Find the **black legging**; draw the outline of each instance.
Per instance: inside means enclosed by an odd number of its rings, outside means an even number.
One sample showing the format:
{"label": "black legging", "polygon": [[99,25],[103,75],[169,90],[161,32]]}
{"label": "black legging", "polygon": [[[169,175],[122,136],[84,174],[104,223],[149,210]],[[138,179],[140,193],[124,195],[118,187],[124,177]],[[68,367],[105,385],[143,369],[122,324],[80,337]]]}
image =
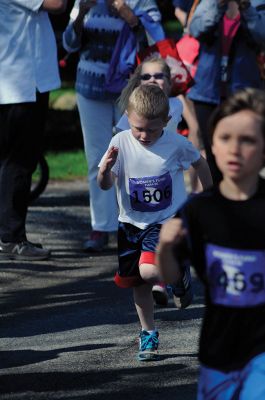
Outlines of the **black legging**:
{"label": "black legging", "polygon": [[18,242],[26,239],[25,225],[31,184],[31,178],[37,164],[42,147],[44,128],[47,114],[48,106],[49,93],[37,94],[37,98],[36,102],[0,105],[0,211],[0,239],[6,242]]}

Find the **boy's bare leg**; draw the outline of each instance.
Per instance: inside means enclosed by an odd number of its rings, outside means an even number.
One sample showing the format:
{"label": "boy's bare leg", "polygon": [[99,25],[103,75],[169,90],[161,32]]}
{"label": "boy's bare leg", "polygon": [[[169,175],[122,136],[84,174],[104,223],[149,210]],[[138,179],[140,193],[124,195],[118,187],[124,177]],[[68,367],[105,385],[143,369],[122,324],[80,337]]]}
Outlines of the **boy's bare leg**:
{"label": "boy's bare leg", "polygon": [[144,284],[133,288],[134,299],[135,305],[140,322],[141,326],[143,330],[150,331],[155,329],[154,322],[154,308],[152,292],[152,284]]}
{"label": "boy's bare leg", "polygon": [[139,344],[138,361],[153,361],[159,359],[158,350],[159,341],[158,337],[159,335],[157,330],[155,330],[154,319],[154,309],[152,291],[152,284],[143,284],[143,285],[136,287],[133,289],[135,305],[142,329],[139,336]]}
{"label": "boy's bare leg", "polygon": [[157,266],[152,264],[143,263],[139,267],[140,274],[142,278],[146,283],[140,286],[134,288],[134,299],[136,308],[140,321],[143,330],[151,331],[155,329],[154,324],[154,308],[152,290],[152,286],[157,283],[162,281],[159,270]]}
{"label": "boy's bare leg", "polygon": [[140,286],[133,288],[134,298],[137,313],[141,324],[142,330],[139,336],[139,346],[138,361],[146,361],[157,360],[159,357],[158,352],[159,338],[158,340],[159,334],[157,330],[155,330],[154,315],[154,307],[152,291],[153,284],[160,280],[160,276],[158,267],[152,264],[141,264],[139,267],[140,275],[146,283]]}

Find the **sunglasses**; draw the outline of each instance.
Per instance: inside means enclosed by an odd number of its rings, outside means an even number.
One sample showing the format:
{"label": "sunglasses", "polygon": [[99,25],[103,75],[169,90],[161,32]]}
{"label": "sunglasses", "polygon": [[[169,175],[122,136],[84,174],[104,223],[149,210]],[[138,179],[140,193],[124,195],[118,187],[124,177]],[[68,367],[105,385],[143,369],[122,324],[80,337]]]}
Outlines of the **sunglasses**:
{"label": "sunglasses", "polygon": [[156,79],[156,80],[160,80],[164,79],[164,73],[160,72],[162,73],[156,73],[152,75],[147,73],[140,76],[141,80],[147,81],[151,79],[152,77]]}

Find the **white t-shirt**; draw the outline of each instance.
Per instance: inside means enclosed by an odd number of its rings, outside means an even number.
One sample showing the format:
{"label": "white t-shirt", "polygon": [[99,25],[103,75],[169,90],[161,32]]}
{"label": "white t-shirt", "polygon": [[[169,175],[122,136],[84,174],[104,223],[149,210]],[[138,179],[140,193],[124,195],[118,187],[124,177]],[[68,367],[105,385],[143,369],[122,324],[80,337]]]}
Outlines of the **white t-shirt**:
{"label": "white t-shirt", "polygon": [[[166,127],[166,129],[176,132],[177,127],[182,118],[183,109],[183,105],[181,101],[176,97],[170,97],[169,100],[169,116],[171,117]],[[123,114],[116,126],[120,132],[121,131],[129,129],[130,129],[130,126],[128,120],[127,114]]]}
{"label": "white t-shirt", "polygon": [[[153,145],[146,147],[142,145],[135,139],[130,130],[126,130],[118,133],[111,140],[109,147],[114,146],[119,148],[118,158],[112,169],[117,178],[116,183],[117,198],[119,206],[119,221],[129,223],[143,229],[154,223],[163,223],[170,218],[174,216],[177,210],[185,200],[187,195],[185,187],[183,171],[189,168],[191,164],[197,161],[200,157],[199,151],[186,138],[165,129],[163,134]],[[104,155],[99,165],[101,165],[105,156]]]}
{"label": "white t-shirt", "polygon": [[36,101],[36,89],[41,93],[60,87],[60,80],[58,66],[56,43],[54,33],[47,12],[40,10],[43,0],[0,0],[0,19],[1,23],[0,46],[0,104],[12,104]]}

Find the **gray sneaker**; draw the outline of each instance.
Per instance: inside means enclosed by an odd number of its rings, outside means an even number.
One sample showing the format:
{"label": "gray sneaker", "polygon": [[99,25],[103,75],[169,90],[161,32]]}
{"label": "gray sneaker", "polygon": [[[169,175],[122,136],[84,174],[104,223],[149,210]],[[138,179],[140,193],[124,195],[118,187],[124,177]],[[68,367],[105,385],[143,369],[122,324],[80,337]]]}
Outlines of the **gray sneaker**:
{"label": "gray sneaker", "polygon": [[50,255],[50,251],[46,249],[43,249],[41,245],[37,244],[36,245],[28,241],[24,241],[16,243],[9,242],[5,243],[0,240],[0,259],[12,259],[26,261],[39,261],[48,259]]}
{"label": "gray sneaker", "polygon": [[83,249],[88,252],[91,251],[97,252],[103,250],[104,247],[107,246],[109,237],[108,232],[96,231],[92,231],[90,237],[90,239],[84,242]]}

